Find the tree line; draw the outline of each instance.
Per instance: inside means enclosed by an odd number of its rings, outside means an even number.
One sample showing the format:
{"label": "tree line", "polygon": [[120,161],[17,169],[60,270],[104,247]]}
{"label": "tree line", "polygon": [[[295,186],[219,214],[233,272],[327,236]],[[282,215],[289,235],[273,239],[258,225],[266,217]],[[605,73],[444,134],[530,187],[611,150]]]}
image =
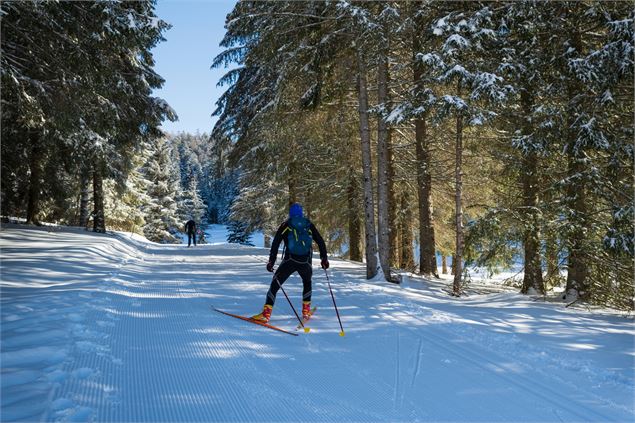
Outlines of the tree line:
{"label": "tree line", "polygon": [[153,69],[154,63],[150,49],[163,39],[162,34],[170,25],[155,16],[153,1],[124,2],[71,2],[2,2],[2,56],[2,213],[25,215],[28,223],[37,223],[47,211],[61,215],[74,205],[76,197],[65,194],[94,192],[94,231],[105,232],[104,197],[104,179],[110,177],[122,192],[129,174],[144,143],[161,135],[158,127],[164,119],[175,119],[176,115],[165,101],[151,95],[153,89],[161,87],[164,81]]}
{"label": "tree line", "polygon": [[225,152],[229,168],[239,170],[238,191],[231,215],[251,229],[272,233],[291,202],[302,201],[310,218],[324,228],[331,248],[342,248],[351,260],[365,261],[368,279],[380,272],[387,281],[395,281],[394,268],[409,269],[430,277],[437,274],[437,254],[441,256],[443,269],[450,257],[454,276],[453,293],[460,296],[467,266],[473,264],[494,269],[520,259],[523,265],[522,293],[544,294],[556,285],[564,287],[566,300],[582,300],[633,309],[633,11],[631,2],[572,1],[456,2],[405,1],[337,1],[240,1],[227,17],[223,52],[215,58],[214,65],[232,67],[219,82],[227,88],[217,104],[218,119],[211,137]]}
{"label": "tree line", "polygon": [[442,271],[454,273],[453,293],[459,296],[466,281],[465,266],[476,265],[494,270],[522,260],[521,292],[543,294],[558,285],[569,298],[633,309],[633,12],[629,2],[544,2],[310,1],[239,1],[226,20],[225,51],[214,59],[214,66],[232,66],[219,83],[227,88],[217,104],[217,122],[211,134],[163,135],[159,123],[177,115],[164,100],[151,95],[164,81],[155,71],[151,50],[170,26],[156,16],[154,0],[130,2],[3,2],[1,8],[2,147],[0,204],[2,216],[24,216],[28,222],[48,221],[93,227],[99,233],[109,227],[139,232],[158,242],[174,242],[184,217],[229,224],[232,241],[246,243],[252,230],[273,233],[293,200],[300,202],[325,235],[331,250],[344,252],[349,259],[366,262],[367,276],[395,281],[395,268],[436,276],[438,255]]}
{"label": "tree line", "polygon": [[163,34],[170,26],[155,15],[155,1],[146,0],[130,2],[109,1],[95,2],[19,1],[2,3],[1,49],[2,107],[1,215],[24,217],[28,223],[53,222],[69,225],[91,226],[95,232],[105,232],[107,227],[141,233],[151,240],[159,242],[178,242],[184,220],[191,218],[202,224],[207,222],[206,201],[223,204],[223,194],[209,181],[218,160],[209,159],[213,150],[207,134],[181,134],[165,136],[158,126],[165,120],[176,120],[176,114],[164,100],[152,95],[152,90],[160,88],[165,80],[155,72],[151,49],[164,39]]}

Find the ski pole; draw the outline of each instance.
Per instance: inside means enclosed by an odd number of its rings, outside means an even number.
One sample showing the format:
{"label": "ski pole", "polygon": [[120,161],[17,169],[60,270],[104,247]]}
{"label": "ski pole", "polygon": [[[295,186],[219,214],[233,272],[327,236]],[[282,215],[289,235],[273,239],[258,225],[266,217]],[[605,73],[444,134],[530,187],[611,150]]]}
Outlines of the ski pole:
{"label": "ski pole", "polygon": [[332,291],[328,274],[328,273],[325,268],[324,270],[326,275],[327,281],[327,282],[334,306],[338,320],[341,330],[339,334],[340,336],[344,336],[345,334],[342,325],[339,313],[336,304],[334,297],[333,291]]}
{"label": "ski pole", "polygon": [[288,302],[297,318],[300,323],[301,327],[305,330],[303,331],[309,333],[310,329],[310,328],[304,326],[304,324],[302,320],[299,316],[291,301],[285,291],[277,277],[274,272],[274,278],[277,282],[280,289],[283,293]]}

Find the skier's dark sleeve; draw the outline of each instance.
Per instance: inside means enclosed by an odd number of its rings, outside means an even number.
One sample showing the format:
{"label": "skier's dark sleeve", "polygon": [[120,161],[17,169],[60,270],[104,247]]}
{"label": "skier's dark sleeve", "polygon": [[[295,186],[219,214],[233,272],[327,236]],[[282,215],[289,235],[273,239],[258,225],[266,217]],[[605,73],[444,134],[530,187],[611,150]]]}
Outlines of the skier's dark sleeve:
{"label": "skier's dark sleeve", "polygon": [[273,264],[275,263],[278,252],[279,246],[283,238],[283,233],[288,226],[286,220],[278,229],[276,233],[272,242],[270,253],[269,262]]}
{"label": "skier's dark sleeve", "polygon": [[321,260],[328,259],[327,254],[326,246],[324,241],[321,235],[313,223],[311,223],[310,228],[312,236],[312,237],[317,244],[319,249],[320,254],[320,258]]}

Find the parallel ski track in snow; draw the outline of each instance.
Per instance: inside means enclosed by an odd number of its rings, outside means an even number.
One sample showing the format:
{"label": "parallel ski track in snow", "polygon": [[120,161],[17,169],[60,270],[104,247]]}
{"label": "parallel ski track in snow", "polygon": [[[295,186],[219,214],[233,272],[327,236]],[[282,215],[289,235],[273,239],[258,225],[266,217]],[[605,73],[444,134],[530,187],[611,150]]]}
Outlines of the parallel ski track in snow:
{"label": "parallel ski track in snow", "polygon": [[[234,382],[235,378],[248,378],[249,363],[240,363],[224,358],[221,351],[237,347],[229,337],[216,334],[217,343],[211,347],[204,334],[191,332],[195,328],[201,327],[204,317],[178,299],[192,297],[191,284],[184,280],[155,280],[126,281],[122,287],[105,287],[104,291],[114,294],[116,299],[95,310],[86,321],[97,321],[105,315],[116,322],[107,335],[110,347],[96,344],[88,347],[84,354],[77,352],[79,359],[73,364],[73,368],[100,369],[102,383],[98,384],[79,379],[70,381],[57,396],[68,399],[95,413],[95,421],[249,421],[258,419],[251,407],[245,407],[245,399],[250,393]],[[144,265],[155,269],[166,266],[166,262],[145,259]],[[191,364],[190,357],[209,357],[203,366]],[[171,274],[177,267],[171,262],[164,271]],[[140,301],[153,302],[151,306],[141,307]],[[155,319],[161,319],[159,328]],[[122,296],[123,292],[133,297]]]}
{"label": "parallel ski track in snow", "polygon": [[[349,264],[329,271],[346,336],[341,337],[322,269],[314,267],[314,302],[320,309],[310,321],[311,333],[293,337],[223,316],[210,310],[210,304],[240,314],[259,311],[271,278],[264,270],[267,253],[253,254],[254,250],[222,246],[194,249],[133,243],[111,246],[123,255],[97,284],[92,281],[60,299],[70,305],[59,317],[49,319],[71,328],[67,338],[68,359],[63,364],[60,381],[50,393],[51,405],[40,421],[155,422],[281,422],[514,421],[615,421],[617,407],[624,416],[633,412],[566,379],[567,373],[550,374],[546,369],[528,367],[533,363],[496,351],[496,342],[506,335],[494,335],[486,328],[450,320],[450,313],[432,301],[418,300],[401,288],[364,281]],[[274,310],[274,324],[290,330],[298,323],[281,294]],[[296,275],[285,286],[293,302],[300,302],[301,285]],[[495,395],[499,395],[502,403],[492,406]],[[434,325],[436,316],[449,320]],[[463,397],[452,396],[463,389]],[[51,339],[62,336],[52,332]],[[38,334],[43,343],[46,335]]]}
{"label": "parallel ski track in snow", "polygon": [[[204,295],[189,281],[182,279],[160,279],[164,275],[176,274],[182,263],[146,258],[137,267],[136,273],[145,268],[146,279],[127,280],[118,278],[121,272],[115,273],[95,296],[108,295],[100,299],[90,299],[96,305],[91,313],[85,316],[85,323],[98,322],[101,332],[75,346],[76,360],[68,370],[72,374],[81,368],[90,373],[94,368],[98,378],[75,378],[69,380],[55,396],[59,400],[73,402],[73,415],[56,414],[55,418],[86,418],[91,415],[97,421],[306,421],[335,422],[345,420],[382,421],[386,416],[366,409],[379,397],[360,394],[342,399],[331,394],[330,371],[316,373],[299,365],[294,373],[274,360],[250,359],[259,346],[235,336],[231,328],[235,324],[219,319],[210,312]],[[332,371],[351,380],[358,375],[333,361]],[[211,321],[221,329],[210,334],[192,332],[197,328],[208,327]],[[386,386],[379,386],[368,379],[368,385],[375,388],[377,393],[389,392]],[[235,326],[244,333],[262,330]],[[192,357],[203,357],[198,365],[192,364]],[[159,279],[147,279],[148,274],[156,274]],[[379,398],[387,401],[390,396],[381,394]],[[192,310],[192,301],[201,305]],[[238,361],[232,355],[246,357]],[[245,405],[253,400],[257,406]]]}
{"label": "parallel ski track in snow", "polygon": [[[404,402],[405,391],[413,387],[420,374],[422,349],[431,343],[437,350],[446,352],[452,356],[457,358],[463,363],[480,369],[485,373],[494,374],[505,385],[516,387],[519,395],[536,398],[544,409],[550,409],[555,420],[562,420],[561,414],[568,414],[565,419],[575,418],[575,421],[612,421],[611,417],[585,405],[582,400],[571,405],[567,404],[566,396],[549,385],[540,382],[518,372],[511,373],[503,366],[493,360],[492,356],[507,360],[494,351],[488,351],[489,355],[479,352],[480,347],[472,348],[464,347],[455,342],[447,342],[455,335],[446,331],[448,338],[444,339],[433,331],[420,327],[415,330],[408,327],[402,320],[388,313],[379,313],[380,318],[396,323],[398,328],[395,357],[396,358],[393,385],[373,378],[364,377],[361,368],[357,368],[356,363],[344,362],[338,354],[332,354],[331,359],[339,362],[341,368],[349,370],[354,378],[363,379],[367,385],[377,392],[387,393],[383,397],[384,402],[400,409],[407,408],[413,411],[412,415],[423,419],[430,411],[411,401]],[[417,350],[414,372],[408,377],[402,377],[400,345],[401,347],[401,331],[409,333],[409,338],[417,341]],[[540,369],[532,368],[533,372],[542,372],[543,378],[551,379],[559,386],[566,386],[568,390],[579,393],[579,398],[591,399],[608,407],[615,406],[608,401],[589,392],[582,387],[550,375]],[[355,285],[364,285],[385,295],[387,290],[399,296],[403,294],[402,288],[394,288],[388,285],[379,288],[375,285],[357,281]],[[411,320],[426,322],[415,314],[402,307],[399,314],[408,316]],[[314,292],[316,287],[326,289],[325,282],[314,281]],[[418,304],[413,307],[434,310],[434,306],[423,306]],[[267,259],[254,255],[253,258],[265,264]],[[444,331],[440,327],[435,327],[435,331]],[[457,419],[465,418],[457,415]]]}
{"label": "parallel ski track in snow", "polygon": [[[404,421],[403,415],[391,405],[387,411],[377,404],[393,404],[393,385],[371,375],[365,375],[363,369],[349,360],[343,360],[339,352],[322,351],[316,340],[312,339],[312,334],[301,335],[307,350],[319,351],[321,359],[320,371],[316,372],[314,366],[294,368],[294,373],[290,374],[286,366],[279,365],[284,361],[269,360],[258,365],[266,365],[266,374],[272,377],[266,388],[275,391],[275,387],[282,386],[294,393],[295,400],[300,402],[309,413],[304,412],[292,417],[291,421],[322,421],[329,422],[352,421]],[[337,386],[333,384],[333,374],[342,379],[353,381],[363,380],[364,390],[352,389],[346,386]],[[415,403],[407,400],[409,418],[422,419],[427,413]],[[275,413],[269,415],[272,421],[286,420],[290,417]],[[263,264],[269,260],[261,255],[249,255],[251,259]],[[286,299],[280,297],[276,303],[276,308],[287,309]],[[331,337],[335,344],[341,342],[336,331]],[[319,313],[310,322],[320,319]],[[290,318],[291,323],[295,323],[295,318]],[[298,407],[297,403],[288,406]],[[267,283],[262,286],[266,289]]]}
{"label": "parallel ski track in snow", "polygon": [[[275,421],[315,421],[330,422],[353,421],[381,421],[386,419],[386,415],[368,410],[376,406],[377,397],[364,395],[364,392],[354,393],[345,397],[332,394],[339,389],[334,386],[331,376],[333,372],[347,380],[353,380],[360,377],[351,366],[344,365],[336,358],[337,354],[329,354],[319,353],[330,357],[323,361],[332,363],[323,371],[317,372],[301,365],[294,369],[293,375],[289,373],[288,369],[278,364],[278,360],[268,360],[259,362],[253,374],[265,374],[264,396],[272,395],[284,403],[261,414],[258,420]],[[389,395],[385,394],[387,386],[378,386],[372,379],[366,379],[367,386],[376,388],[375,393],[379,394],[382,401],[389,401]],[[285,390],[293,392],[293,397],[286,399],[276,395],[276,387],[285,387]],[[262,256],[254,255],[247,256],[264,265],[268,260]],[[241,328],[244,324],[229,321],[223,325]],[[309,336],[305,336],[304,342],[309,350],[313,342]],[[288,411],[298,408],[298,403],[302,403],[301,412],[289,414]],[[245,351],[236,341],[229,342],[240,351]],[[287,301],[280,297],[279,301]],[[294,338],[291,342],[298,342]],[[285,413],[280,412],[287,409]]]}
{"label": "parallel ski track in snow", "polygon": [[[412,376],[410,386],[414,385],[414,382],[420,371],[420,354],[423,343],[431,343],[438,349],[443,350],[471,365],[496,376],[504,382],[516,386],[524,394],[530,394],[541,400],[543,404],[548,404],[555,418],[561,420],[560,412],[565,411],[571,416],[575,416],[576,421],[586,421],[590,422],[605,421],[613,421],[611,417],[585,405],[582,401],[569,405],[563,394],[550,386],[524,375],[520,373],[515,373],[511,377],[506,369],[491,358],[499,355],[491,350],[488,355],[479,352],[479,348],[470,348],[464,347],[455,342],[448,342],[454,335],[446,330],[447,337],[443,338],[434,332],[445,331],[437,326],[434,331],[419,327],[416,331],[404,325],[402,321],[397,316],[386,313],[380,313],[381,318],[395,322],[399,327],[396,357],[399,357],[400,331],[408,332],[414,339],[418,339],[419,344],[415,367],[416,371]],[[569,389],[580,393],[582,398],[590,398],[609,407],[613,407],[613,404],[585,390],[580,386],[569,383],[554,376],[548,375],[538,368],[531,368],[535,372],[542,372],[544,377],[551,378],[561,386],[565,385]],[[398,361],[395,372],[394,402],[402,399],[400,392],[404,389],[400,380],[400,370]],[[426,322],[412,312],[402,308],[398,313],[420,322]],[[387,286],[379,289],[392,291],[399,295],[400,289]],[[433,306],[414,305],[417,309],[435,310]],[[376,285],[361,283],[374,290],[378,289]]]}
{"label": "parallel ski track in snow", "polygon": [[[514,377],[508,376],[505,368],[484,354],[479,353],[477,349],[468,349],[460,346],[456,343],[451,343],[428,330],[425,334],[425,340],[433,344],[437,348],[441,349],[473,366],[479,367],[486,371],[497,369],[493,374],[505,382],[521,388],[519,392],[527,393],[541,399],[545,404],[549,404],[554,413],[555,417],[559,418],[557,409],[565,410],[576,417],[576,421],[588,421],[592,422],[603,421],[611,421],[609,417],[586,406],[582,403],[578,403],[573,407],[567,405],[561,393],[549,386],[532,379],[519,373],[514,374]],[[420,332],[416,332],[408,328],[399,327],[400,329],[411,333],[415,336],[421,336]],[[411,313],[405,311],[401,312],[417,320],[421,320]],[[396,318],[386,314],[384,318],[399,322]],[[576,388],[569,384],[569,388]]]}

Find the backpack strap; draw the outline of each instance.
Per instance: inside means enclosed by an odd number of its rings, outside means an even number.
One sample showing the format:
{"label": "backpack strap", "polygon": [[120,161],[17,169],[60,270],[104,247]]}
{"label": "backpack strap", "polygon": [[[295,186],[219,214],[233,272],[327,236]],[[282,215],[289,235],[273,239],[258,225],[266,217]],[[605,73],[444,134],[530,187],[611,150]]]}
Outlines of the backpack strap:
{"label": "backpack strap", "polygon": [[[283,247],[281,255],[281,263],[282,261],[283,263],[286,252],[287,246],[286,242],[283,242]],[[287,225],[283,231],[281,233],[282,237],[284,238],[285,233],[289,231],[289,224],[287,220]]]}

